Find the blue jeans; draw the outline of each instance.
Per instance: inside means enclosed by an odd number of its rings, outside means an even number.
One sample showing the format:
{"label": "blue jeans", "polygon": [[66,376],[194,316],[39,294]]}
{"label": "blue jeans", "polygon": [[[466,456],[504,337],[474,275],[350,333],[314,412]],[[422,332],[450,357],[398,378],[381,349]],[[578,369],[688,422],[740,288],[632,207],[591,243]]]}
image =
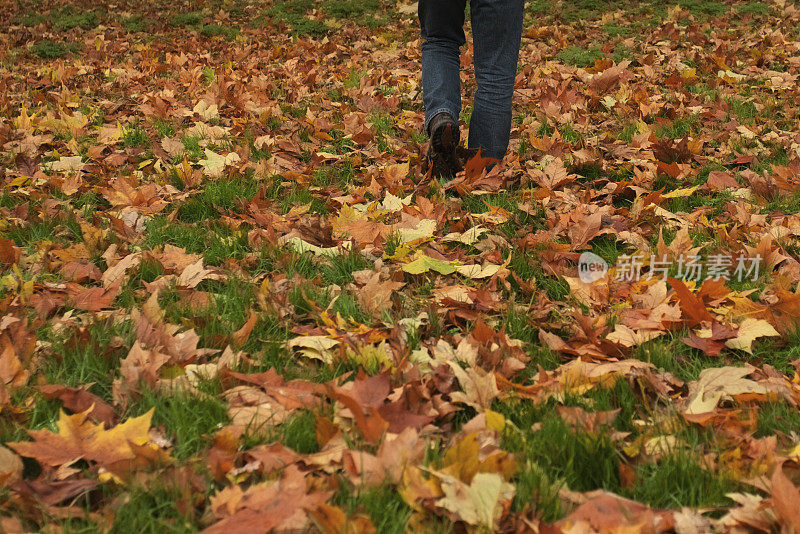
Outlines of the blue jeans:
{"label": "blue jeans", "polygon": [[[512,99],[522,31],[524,0],[470,0],[470,14],[474,45],[473,61],[477,86],[469,128],[468,148],[482,148],[484,156],[502,158],[508,148],[512,116]],[[461,110],[460,61],[459,48],[466,43],[464,27],[466,0],[419,0],[418,9],[422,39],[422,76],[426,131],[430,120],[440,112],[449,112],[457,121]]]}

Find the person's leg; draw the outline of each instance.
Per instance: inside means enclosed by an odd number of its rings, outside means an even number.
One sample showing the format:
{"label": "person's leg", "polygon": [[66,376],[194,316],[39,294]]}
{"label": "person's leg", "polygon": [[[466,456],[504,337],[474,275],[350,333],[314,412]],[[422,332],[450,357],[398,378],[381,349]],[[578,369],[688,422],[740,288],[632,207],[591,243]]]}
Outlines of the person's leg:
{"label": "person's leg", "polygon": [[425,108],[425,130],[429,133],[428,127],[432,118],[442,112],[447,112],[457,122],[461,109],[460,64],[460,47],[466,42],[463,28],[466,0],[419,0],[418,9],[422,40],[422,72],[423,100]]}
{"label": "person's leg", "polygon": [[512,116],[512,100],[522,32],[524,0],[471,0],[471,20],[474,48],[473,58],[477,85],[470,122],[468,148],[482,148],[484,156],[502,159],[508,147]]}

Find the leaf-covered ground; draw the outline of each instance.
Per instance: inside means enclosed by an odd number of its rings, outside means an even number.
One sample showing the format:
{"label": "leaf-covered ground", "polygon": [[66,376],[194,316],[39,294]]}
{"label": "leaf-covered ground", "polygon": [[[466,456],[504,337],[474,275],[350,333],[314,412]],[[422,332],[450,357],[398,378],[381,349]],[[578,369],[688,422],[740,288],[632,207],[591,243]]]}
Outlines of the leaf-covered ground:
{"label": "leaf-covered ground", "polygon": [[[455,177],[432,178],[421,171],[424,150],[416,4],[372,0],[61,3],[26,0],[0,12],[0,531],[231,532],[575,531],[678,532],[800,530],[800,332],[800,215],[800,9],[792,2],[723,2],[714,0],[527,2],[509,156],[489,171],[478,157]],[[592,283],[578,275],[579,256],[588,251],[615,267]],[[470,48],[463,49],[463,82],[467,100],[474,90]]]}

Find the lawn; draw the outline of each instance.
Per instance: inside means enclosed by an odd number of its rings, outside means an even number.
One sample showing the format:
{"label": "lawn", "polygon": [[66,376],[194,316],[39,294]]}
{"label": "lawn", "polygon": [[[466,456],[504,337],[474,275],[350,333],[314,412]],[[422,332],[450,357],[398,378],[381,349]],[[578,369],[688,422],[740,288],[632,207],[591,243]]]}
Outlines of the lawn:
{"label": "lawn", "polygon": [[[54,2],[19,0],[0,19],[0,532],[470,532],[609,531],[800,530],[800,89],[800,6],[793,2],[529,0],[526,4],[509,154],[492,169],[478,156],[454,177],[432,177],[423,171],[425,152],[417,4],[392,0],[217,0],[166,2]],[[462,136],[465,140],[475,86],[469,45],[464,49]]]}

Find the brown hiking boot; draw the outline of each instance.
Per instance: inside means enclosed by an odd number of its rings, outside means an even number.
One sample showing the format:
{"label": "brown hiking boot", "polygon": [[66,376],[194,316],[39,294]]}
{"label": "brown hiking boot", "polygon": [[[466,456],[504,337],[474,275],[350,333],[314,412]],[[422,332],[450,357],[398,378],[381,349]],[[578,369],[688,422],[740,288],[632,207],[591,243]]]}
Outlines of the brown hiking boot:
{"label": "brown hiking boot", "polygon": [[433,176],[454,176],[460,169],[456,155],[456,151],[460,141],[460,133],[457,121],[448,113],[443,112],[434,116],[429,123],[429,128],[430,143],[426,160],[426,172],[429,170]]}

